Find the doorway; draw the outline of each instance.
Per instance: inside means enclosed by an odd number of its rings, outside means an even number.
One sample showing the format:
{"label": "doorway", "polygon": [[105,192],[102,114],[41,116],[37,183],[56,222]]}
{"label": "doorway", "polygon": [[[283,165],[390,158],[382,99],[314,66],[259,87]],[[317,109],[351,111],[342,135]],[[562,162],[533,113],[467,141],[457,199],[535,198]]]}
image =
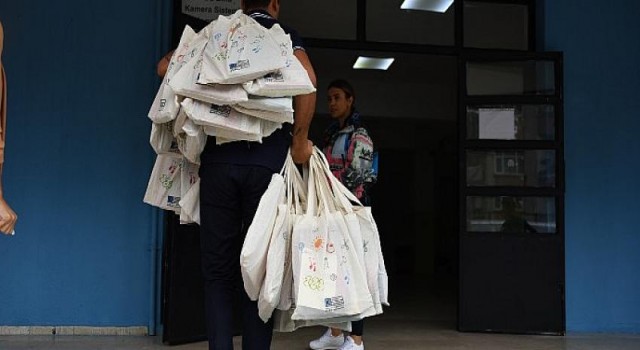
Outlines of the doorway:
{"label": "doorway", "polygon": [[[491,188],[468,188],[478,157],[474,150],[495,148],[494,144],[467,140],[468,111],[458,106],[502,105],[506,102],[539,105],[549,104],[548,96],[539,96],[531,101],[512,96],[506,99],[493,93],[480,100],[459,94],[466,85],[466,69],[463,62],[470,53],[487,53],[496,58],[535,51],[537,9],[535,0],[474,0],[456,1],[443,13],[399,9],[401,1],[351,1],[330,0],[323,2],[289,2],[283,4],[280,19],[298,30],[304,36],[307,50],[318,74],[318,101],[310,138],[318,145],[329,122],[325,90],[332,78],[348,79],[356,89],[358,107],[380,154],[379,179],[372,191],[374,215],[378,223],[390,281],[390,300],[393,306],[371,322],[391,322],[409,319],[423,321],[429,327],[487,332],[497,331],[493,326],[469,327],[468,321],[477,321],[477,315],[491,314],[495,320],[504,320],[504,315],[496,312],[492,302],[481,298],[469,310],[466,298],[478,295],[473,288],[486,286],[482,279],[471,289],[462,272],[483,266],[464,258],[462,246],[476,250],[482,242],[460,242],[464,238],[479,238],[465,231],[472,222],[467,201],[469,195],[528,197],[535,195],[555,198],[558,234],[553,237],[563,249],[563,187],[535,189],[513,188],[511,183]],[[495,172],[506,171],[499,165],[517,162],[521,149],[555,150],[556,167],[553,173],[559,184],[563,184],[562,153],[562,85],[558,84],[554,102],[558,114],[552,127],[557,136],[540,144],[525,138],[519,144],[497,145],[499,149],[517,146],[516,152],[502,152],[495,162]],[[358,55],[396,58],[389,71],[359,71],[351,68]],[[200,28],[205,23],[183,14],[181,4],[188,0],[174,0],[174,36],[179,35],[186,22]],[[496,245],[486,245],[486,254],[507,261],[515,256],[514,242],[509,242],[495,254]],[[186,315],[202,311],[198,306],[184,311],[181,300],[171,300],[164,296],[165,310],[178,309]],[[554,310],[562,314],[564,310],[563,287],[554,294]],[[559,255],[548,265],[562,271],[564,256],[561,248]],[[506,77],[500,69],[498,73],[487,76],[492,83]],[[500,203],[495,201],[473,207],[499,209]],[[534,259],[529,259],[521,268],[538,270]],[[497,270],[485,270],[495,280],[502,280]],[[531,243],[520,239],[520,247],[526,251]],[[508,295],[518,301],[521,296],[515,291]],[[560,320],[557,327],[563,332],[565,320]],[[531,284],[540,286],[543,282],[530,278]],[[524,319],[531,316],[521,312],[515,314]],[[465,305],[465,313],[460,312],[458,305]],[[482,74],[496,72],[491,70],[479,70]],[[169,319],[164,318],[166,335]],[[501,331],[520,332],[524,330],[509,329]],[[490,261],[480,255],[477,261]],[[544,206],[530,206],[535,211]]]}
{"label": "doorway", "polygon": [[315,144],[321,145],[323,131],[330,123],[326,99],[326,88],[332,79],[346,79],[354,87],[356,96],[355,104],[379,154],[379,168],[378,181],[372,188],[372,210],[379,228],[385,261],[390,278],[390,308],[380,317],[381,321],[407,318],[438,323],[438,327],[455,329],[457,296],[457,212],[457,62],[456,57],[413,53],[392,53],[395,63],[386,71],[357,71],[351,67],[359,55],[382,57],[386,53],[336,49],[308,48],[318,79],[317,113],[312,124],[310,137]]}

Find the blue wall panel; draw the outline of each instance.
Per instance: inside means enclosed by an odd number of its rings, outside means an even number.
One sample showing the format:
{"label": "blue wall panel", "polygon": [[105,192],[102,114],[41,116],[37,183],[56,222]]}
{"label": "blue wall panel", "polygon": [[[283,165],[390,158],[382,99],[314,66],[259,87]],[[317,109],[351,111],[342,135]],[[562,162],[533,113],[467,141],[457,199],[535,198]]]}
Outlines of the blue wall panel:
{"label": "blue wall panel", "polygon": [[[3,57],[9,80],[9,111],[7,153],[4,173],[5,197],[19,214],[16,237],[0,237],[0,325],[75,325],[108,326],[147,325],[153,314],[153,254],[156,248],[157,213],[141,202],[154,155],[147,144],[149,123],[145,116],[159,80],[154,75],[154,63],[165,48],[159,40],[162,25],[161,0],[95,2],[30,0],[0,2],[0,17],[5,27],[5,51]],[[640,190],[639,180],[640,126],[640,89],[639,2],[627,0],[611,4],[597,0],[544,1],[544,49],[565,52],[566,230],[567,328],[572,331],[640,332],[640,235],[636,232]]]}
{"label": "blue wall panel", "polygon": [[566,197],[566,272],[567,328],[572,331],[623,332],[640,332],[640,236],[638,229],[640,186],[639,175],[640,135],[640,46],[637,41],[640,34],[640,2],[630,0],[611,2],[593,0],[551,1],[544,1],[544,34],[545,50],[564,51],[565,83]]}
{"label": "blue wall panel", "polygon": [[15,237],[0,237],[0,325],[42,325],[147,326],[153,317],[154,263],[157,212],[141,202],[154,158],[148,143],[150,124],[145,116],[159,82],[155,75],[155,62],[161,52],[159,34],[162,23],[160,7],[163,0],[128,1],[122,0],[91,2],[77,0],[57,2],[33,1],[0,1],[0,16],[5,28],[5,47],[3,58],[9,82],[8,129],[4,177],[5,197],[19,215]]}

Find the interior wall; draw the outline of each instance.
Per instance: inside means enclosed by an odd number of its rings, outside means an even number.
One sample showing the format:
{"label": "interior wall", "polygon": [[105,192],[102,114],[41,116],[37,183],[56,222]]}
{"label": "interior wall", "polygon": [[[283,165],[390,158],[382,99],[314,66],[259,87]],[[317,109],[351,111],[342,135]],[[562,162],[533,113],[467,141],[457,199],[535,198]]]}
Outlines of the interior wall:
{"label": "interior wall", "polygon": [[638,90],[640,92],[640,47],[638,43],[640,4],[636,1],[619,1],[614,4],[595,0],[576,1],[543,1],[544,50],[564,51],[564,64],[566,195],[566,302],[567,330],[574,331],[618,332],[640,332],[640,236],[637,231],[638,200],[640,185],[638,181],[640,144],[638,133],[640,129]]}
{"label": "interior wall", "polygon": [[[317,113],[328,114],[325,89],[331,81],[338,78],[350,80],[356,91],[356,104],[362,114],[393,119],[409,118],[414,119],[430,119],[456,121],[457,108],[457,62],[454,56],[414,54],[395,52],[366,52],[354,50],[306,48],[317,75],[318,96]],[[396,59],[387,71],[352,68],[358,56],[377,57],[390,57]]]}
{"label": "interior wall", "polygon": [[0,236],[0,326],[59,326],[70,325],[93,326],[153,326],[155,282],[154,257],[157,251],[157,212],[141,202],[154,158],[148,142],[150,123],[146,115],[159,82],[155,74],[155,63],[164,49],[160,41],[164,19],[162,7],[165,2],[156,0],[92,2],[73,0],[59,2],[33,1],[0,1],[0,16],[5,30],[4,63],[8,79],[8,116],[6,154],[3,181],[5,198],[19,215],[15,237]]}
{"label": "interior wall", "polygon": [[[380,232],[387,269],[392,276],[415,275],[450,278],[457,274],[457,228],[448,224],[457,220],[457,210],[454,204],[447,205],[448,201],[455,201],[456,147],[456,123],[452,121],[443,121],[414,118],[382,117],[362,114],[363,122],[368,129],[380,158],[378,182],[372,188],[372,207]],[[316,144],[322,144],[322,131],[330,124],[330,116],[320,113],[314,119],[310,136]],[[367,101],[359,100],[363,109],[367,109]]]}

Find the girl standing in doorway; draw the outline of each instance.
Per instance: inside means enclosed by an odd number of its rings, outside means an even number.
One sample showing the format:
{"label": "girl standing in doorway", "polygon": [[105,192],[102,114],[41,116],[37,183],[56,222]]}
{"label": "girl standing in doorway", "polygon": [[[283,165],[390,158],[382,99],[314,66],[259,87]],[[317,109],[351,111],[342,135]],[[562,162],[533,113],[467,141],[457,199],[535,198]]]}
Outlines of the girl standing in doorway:
{"label": "girl standing in doorway", "polygon": [[[368,132],[361,123],[361,118],[355,107],[355,92],[350,83],[344,80],[335,80],[328,85],[328,101],[329,111],[333,122],[325,132],[323,142],[323,152],[328,160],[332,173],[365,205],[370,205],[369,188],[376,180],[377,176],[374,166],[374,158],[373,143]],[[364,320],[352,321],[352,330],[349,336],[345,337],[340,329],[330,328],[319,338],[310,342],[310,348],[315,350],[328,349],[351,350],[364,350],[363,336]]]}

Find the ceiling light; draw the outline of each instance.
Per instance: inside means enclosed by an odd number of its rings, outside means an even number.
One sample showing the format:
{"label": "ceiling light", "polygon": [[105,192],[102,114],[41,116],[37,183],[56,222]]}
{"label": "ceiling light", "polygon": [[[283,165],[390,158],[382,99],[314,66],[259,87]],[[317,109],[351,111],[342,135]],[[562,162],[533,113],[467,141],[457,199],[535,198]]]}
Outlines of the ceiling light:
{"label": "ceiling light", "polygon": [[394,61],[394,58],[378,58],[364,57],[360,56],[356,61],[352,69],[366,69],[387,70]]}
{"label": "ceiling light", "polygon": [[401,4],[401,9],[410,10],[416,10],[429,11],[443,13],[447,11],[454,1],[455,0],[406,0]]}

